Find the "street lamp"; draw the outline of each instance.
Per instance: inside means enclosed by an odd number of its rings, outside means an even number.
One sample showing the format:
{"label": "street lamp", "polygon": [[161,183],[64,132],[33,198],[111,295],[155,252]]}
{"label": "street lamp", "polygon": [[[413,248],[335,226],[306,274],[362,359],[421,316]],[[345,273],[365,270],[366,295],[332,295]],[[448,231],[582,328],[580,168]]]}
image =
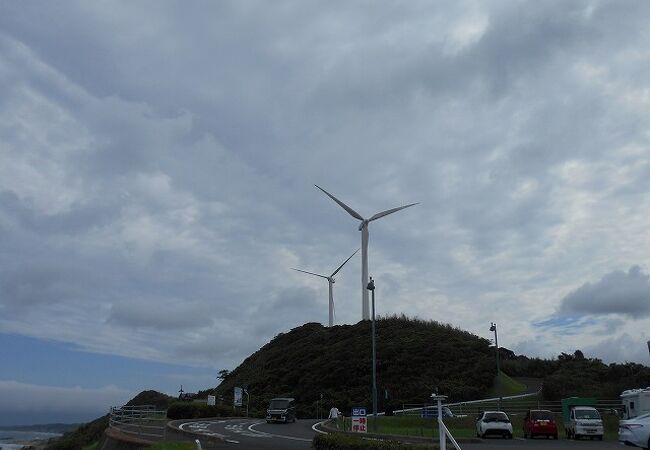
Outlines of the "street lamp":
{"label": "street lamp", "polygon": [[248,385],[244,385],[243,390],[243,392],[247,395],[246,414],[247,419],[249,416],[249,409],[250,399],[250,395],[248,391]]}
{"label": "street lamp", "polygon": [[371,290],[372,306],[372,316],[371,320],[372,336],[372,396],[373,418],[373,431],[377,433],[377,397],[376,374],[376,350],[375,327],[375,287],[373,278],[371,277],[366,289]]}
{"label": "street lamp", "polygon": [[491,323],[490,331],[494,332],[495,345],[496,357],[497,379],[497,385],[499,396],[499,402],[498,407],[501,411],[501,388],[500,365],[500,359],[498,342],[497,323]]}

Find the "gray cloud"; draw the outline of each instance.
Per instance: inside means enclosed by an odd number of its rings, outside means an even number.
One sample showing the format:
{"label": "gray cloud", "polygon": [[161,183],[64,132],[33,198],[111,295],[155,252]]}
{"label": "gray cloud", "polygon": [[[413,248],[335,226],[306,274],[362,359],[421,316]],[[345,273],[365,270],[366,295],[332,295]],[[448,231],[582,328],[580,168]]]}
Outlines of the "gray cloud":
{"label": "gray cloud", "polygon": [[[568,292],[576,283],[646,258],[648,172],[648,61],[645,52],[648,4],[640,1],[621,8],[615,0],[575,2],[501,3],[389,3],[377,8],[362,4],[309,5],[288,1],[274,4],[227,2],[197,8],[181,3],[5,3],[0,6],[0,235],[0,330],[75,343],[86,350],[203,366],[232,367],[274,335],[305,322],[327,320],[327,285],[290,272],[290,267],[332,268],[359,245],[358,223],[312,186],[319,183],[364,215],[418,200],[422,204],[371,224],[370,271],[377,281],[379,313],[414,313],[484,334],[489,319],[520,324],[508,334],[525,349],[547,355],[529,336],[564,346],[533,326],[554,310],[586,314],[622,314],[614,333],[646,324],[630,317],[649,317],[640,302],[645,274],[618,274],[577,290],[558,305],[558,292]],[[338,323],[359,321],[359,260],[354,258],[336,280],[335,295]],[[582,331],[562,338],[582,349]]]}
{"label": "gray cloud", "polygon": [[609,314],[621,314],[633,318],[650,317],[650,276],[644,274],[639,266],[632,266],[627,273],[622,271],[616,271],[606,274],[602,279],[595,283],[587,283],[569,294],[563,299],[559,309],[561,313],[594,315]]}

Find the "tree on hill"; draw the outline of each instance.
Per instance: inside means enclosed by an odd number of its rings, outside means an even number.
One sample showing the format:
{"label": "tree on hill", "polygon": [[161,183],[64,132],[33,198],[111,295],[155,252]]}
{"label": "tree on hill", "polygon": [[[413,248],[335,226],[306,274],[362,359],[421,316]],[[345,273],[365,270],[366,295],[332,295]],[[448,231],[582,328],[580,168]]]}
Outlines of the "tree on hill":
{"label": "tree on hill", "polygon": [[[309,323],[278,335],[274,339],[248,358],[227,377],[216,389],[217,394],[231,400],[234,386],[248,385],[251,398],[251,410],[264,411],[270,398],[278,396],[295,397],[301,410],[298,414],[314,416],[322,393],[325,405],[335,404],[342,410],[347,410],[356,405],[369,405],[371,401],[371,323],[366,321],[353,325],[343,325],[326,328],[316,323]],[[410,319],[403,317],[380,318],[377,322],[377,359],[378,391],[383,394],[388,393],[388,401],[381,395],[383,403],[398,405],[405,403],[427,403],[434,386],[454,400],[473,399],[486,392],[493,382],[493,357],[487,340],[461,330],[435,322]]]}

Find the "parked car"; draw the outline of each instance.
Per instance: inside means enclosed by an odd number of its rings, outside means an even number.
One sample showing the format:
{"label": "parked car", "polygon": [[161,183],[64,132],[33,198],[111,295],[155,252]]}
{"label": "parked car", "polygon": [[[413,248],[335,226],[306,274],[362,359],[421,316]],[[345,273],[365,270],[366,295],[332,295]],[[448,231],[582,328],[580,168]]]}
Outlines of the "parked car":
{"label": "parked car", "polygon": [[[421,417],[426,418],[438,418],[438,410],[437,406],[425,406],[422,410]],[[454,417],[454,415],[450,408],[446,406],[442,406],[442,412],[443,418]]]}
{"label": "parked car", "polygon": [[618,439],[620,443],[627,445],[640,447],[646,449],[650,449],[650,413],[630,419],[620,420],[619,425]]}
{"label": "parked car", "polygon": [[267,410],[266,423],[279,422],[287,423],[296,421],[295,404],[295,398],[272,398]]}
{"label": "parked car", "polygon": [[485,438],[488,435],[498,435],[511,440],[513,431],[511,422],[506,413],[499,411],[485,411],[480,413],[477,419],[476,428],[477,437]]}
{"label": "parked car", "polygon": [[529,410],[526,414],[523,421],[523,430],[524,438],[539,436],[551,437],[554,439],[558,439],[558,429],[554,414],[548,410]]}

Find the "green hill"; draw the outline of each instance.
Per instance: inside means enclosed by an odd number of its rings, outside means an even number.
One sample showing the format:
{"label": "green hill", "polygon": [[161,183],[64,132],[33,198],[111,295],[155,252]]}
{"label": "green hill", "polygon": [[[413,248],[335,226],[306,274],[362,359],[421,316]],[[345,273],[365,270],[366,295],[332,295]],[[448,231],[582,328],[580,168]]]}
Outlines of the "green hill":
{"label": "green hill", "polygon": [[[315,416],[319,398],[323,394],[323,405],[328,408],[334,404],[344,412],[357,405],[371,406],[371,322],[364,321],[353,325],[341,325],[328,328],[316,323],[309,323],[277,336],[232,371],[216,389],[216,394],[228,402],[232,399],[233,387],[247,385],[250,395],[251,411],[264,412],[270,398],[278,396],[296,397],[302,415]],[[487,340],[462,330],[435,322],[410,319],[403,317],[380,318],[376,323],[377,337],[377,380],[381,409],[392,409],[408,403],[425,403],[436,388],[453,400],[475,399],[483,396],[493,384],[494,372],[494,354]]]}

